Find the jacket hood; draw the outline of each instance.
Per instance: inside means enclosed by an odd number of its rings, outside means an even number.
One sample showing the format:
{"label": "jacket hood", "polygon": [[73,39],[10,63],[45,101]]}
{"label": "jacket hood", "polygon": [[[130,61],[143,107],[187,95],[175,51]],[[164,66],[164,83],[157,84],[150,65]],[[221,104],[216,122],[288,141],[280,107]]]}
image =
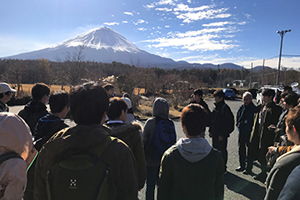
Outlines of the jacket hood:
{"label": "jacket hood", "polygon": [[153,117],[168,118],[169,116],[169,106],[166,100],[166,99],[159,97],[160,98],[156,98],[153,104]]}
{"label": "jacket hood", "polygon": [[46,105],[45,105],[42,103],[38,101],[34,101],[34,100],[26,104],[24,109],[26,110],[30,110],[30,112],[33,112],[31,113],[42,111],[47,109]]}
{"label": "jacket hood", "polygon": [[105,125],[112,129],[111,133],[114,137],[115,136],[119,137],[129,135],[133,133],[131,132],[137,131],[141,132],[142,131],[142,127],[139,123],[135,122],[128,124],[119,124],[121,123],[115,124],[107,124]]}
{"label": "jacket hood", "polygon": [[201,137],[199,138],[180,138],[177,142],[176,144],[179,151],[182,156],[188,161],[194,163],[199,161],[203,159],[209,154],[212,149],[212,148],[206,139],[205,139]]}
{"label": "jacket hood", "polygon": [[13,151],[20,155],[26,162],[28,167],[31,162],[37,153],[37,152],[33,145],[32,136],[30,130],[28,126],[21,117],[12,113],[3,112],[1,113],[0,114],[0,138],[1,136],[0,145],[0,154]]}
{"label": "jacket hood", "polygon": [[78,125],[70,128],[66,128],[60,131],[50,138],[46,144],[44,144],[45,151],[50,155],[54,157],[62,153],[67,150],[72,149],[89,149],[94,146],[102,142],[108,135],[108,133],[105,129],[105,128],[100,125],[88,125],[90,126],[82,125]]}

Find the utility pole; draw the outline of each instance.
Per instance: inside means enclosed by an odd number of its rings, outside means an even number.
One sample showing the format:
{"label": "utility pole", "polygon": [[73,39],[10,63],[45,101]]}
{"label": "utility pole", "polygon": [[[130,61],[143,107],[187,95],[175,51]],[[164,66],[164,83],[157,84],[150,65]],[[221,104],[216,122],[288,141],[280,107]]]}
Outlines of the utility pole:
{"label": "utility pole", "polygon": [[253,61],[251,64],[250,77],[250,88],[252,88],[252,73],[253,65]]}
{"label": "utility pole", "polygon": [[277,85],[281,84],[280,83],[280,69],[281,63],[282,49],[283,39],[284,35],[288,32],[291,32],[291,29],[287,30],[277,31],[277,34],[280,34],[281,38],[280,48],[279,61],[278,65],[277,80]]}
{"label": "utility pole", "polygon": [[262,82],[261,83],[261,87],[265,86],[264,85],[264,69],[265,59],[263,59],[262,73],[262,79],[261,77]]}

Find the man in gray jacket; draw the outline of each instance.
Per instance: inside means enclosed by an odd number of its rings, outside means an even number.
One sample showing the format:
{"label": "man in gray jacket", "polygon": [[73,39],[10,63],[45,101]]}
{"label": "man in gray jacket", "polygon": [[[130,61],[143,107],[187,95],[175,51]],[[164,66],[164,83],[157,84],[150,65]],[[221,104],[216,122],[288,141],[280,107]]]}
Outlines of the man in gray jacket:
{"label": "man in gray jacket", "polygon": [[[146,187],[146,200],[152,200],[154,199],[154,195],[155,185],[157,185],[160,162],[162,155],[162,153],[157,159],[157,156],[153,156],[154,154],[153,152],[158,148],[153,145],[153,141],[155,141],[156,137],[156,130],[158,122],[162,120],[165,120],[173,126],[174,132],[175,135],[175,130],[174,123],[168,118],[169,116],[169,106],[167,102],[164,98],[158,98],[154,101],[153,106],[153,117],[147,120],[145,126],[144,125],[143,140],[145,153],[146,163],[147,174]],[[170,146],[174,144],[176,141],[176,134],[175,136],[175,140],[174,141]],[[169,148],[168,147],[163,150],[165,151]]]}

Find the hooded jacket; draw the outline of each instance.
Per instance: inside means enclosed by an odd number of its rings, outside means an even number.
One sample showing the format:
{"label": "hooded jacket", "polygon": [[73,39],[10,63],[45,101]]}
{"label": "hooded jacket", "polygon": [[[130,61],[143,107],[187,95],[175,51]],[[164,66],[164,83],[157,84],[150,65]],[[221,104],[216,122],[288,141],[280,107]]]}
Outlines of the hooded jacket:
{"label": "hooded jacket", "polygon": [[204,199],[208,200],[213,199],[223,199],[224,195],[224,165],[221,153],[215,149],[211,147],[207,140],[201,137],[199,138],[182,138],[177,141],[177,143],[167,150],[164,154],[161,162],[158,195],[158,200],[164,200],[171,199],[175,200],[192,199]]}
{"label": "hooded jacket", "polygon": [[153,117],[147,120],[144,127],[143,137],[143,141],[145,153],[146,161],[146,166],[158,167],[160,165],[160,161],[155,161],[145,152],[150,152],[146,149],[149,148],[150,140],[153,140],[154,138],[156,126],[156,120],[157,118],[164,119],[169,119],[169,106],[167,102],[164,98],[158,97],[153,103]]}
{"label": "hooded jacket", "polygon": [[48,114],[47,107],[42,103],[38,101],[33,101],[35,100],[31,101],[25,105],[24,109],[19,112],[18,115],[22,117],[28,125],[34,137],[35,131],[35,127],[39,119],[44,116]]}
{"label": "hooded jacket", "polygon": [[39,119],[35,129],[35,135],[34,139],[35,143],[35,146],[37,150],[40,150],[43,144],[47,142],[47,140],[51,138],[55,133],[67,127],[68,127],[68,125],[64,123],[64,121],[60,118],[54,115],[47,114],[47,115]]}
{"label": "hooded jacket", "polygon": [[116,197],[111,199],[126,200],[132,200],[137,199],[138,185],[136,162],[132,153],[126,144],[120,140],[116,139],[111,142],[109,146],[105,149],[100,156],[98,152],[102,152],[102,144],[109,136],[107,131],[100,125],[78,125],[74,127],[63,129],[50,138],[46,144],[42,148],[37,159],[35,172],[34,195],[35,199],[42,200],[48,199],[47,196],[46,182],[47,172],[55,163],[62,153],[66,151],[70,151],[73,149],[81,149],[86,150],[98,156],[110,167],[113,181],[116,191],[110,195]]}
{"label": "hooded jacket", "polygon": [[142,189],[145,183],[146,178],[146,174],[145,157],[142,142],[140,135],[140,132],[142,132],[142,128],[141,125],[136,122],[128,124],[120,123],[110,123],[106,124],[107,126],[111,128],[111,132],[109,134],[114,137],[116,137],[120,139],[126,143],[130,148],[135,158],[137,163],[138,179],[138,190]]}
{"label": "hooded jacket", "polygon": [[267,179],[266,180],[266,189],[267,189],[266,193],[265,200],[270,200],[277,199],[281,191],[282,190],[287,179],[292,170],[300,164],[300,145],[299,145],[292,147],[292,150],[284,154],[278,158],[275,164],[268,175]]}
{"label": "hooded jacket", "polygon": [[37,152],[33,145],[31,133],[26,123],[18,116],[12,113],[2,112],[0,115],[0,154],[8,152],[15,152],[20,155],[23,159],[16,158],[12,158],[4,162],[0,166],[0,199],[8,199],[15,200],[22,199],[23,195],[23,191],[25,186],[26,180],[26,171],[28,166],[30,165],[37,153]]}

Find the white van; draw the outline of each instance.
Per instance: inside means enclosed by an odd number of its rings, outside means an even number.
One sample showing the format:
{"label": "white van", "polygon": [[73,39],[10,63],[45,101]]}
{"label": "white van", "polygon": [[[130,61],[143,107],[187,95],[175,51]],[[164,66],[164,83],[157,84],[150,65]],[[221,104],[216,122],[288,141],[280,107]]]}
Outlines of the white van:
{"label": "white van", "polygon": [[283,89],[281,88],[283,87],[271,86],[265,85],[267,86],[262,87],[257,91],[256,100],[256,101],[258,105],[261,104],[262,104],[262,91],[265,89],[271,89],[275,91],[275,96],[273,100],[275,103],[279,103],[280,99],[280,95]]}

